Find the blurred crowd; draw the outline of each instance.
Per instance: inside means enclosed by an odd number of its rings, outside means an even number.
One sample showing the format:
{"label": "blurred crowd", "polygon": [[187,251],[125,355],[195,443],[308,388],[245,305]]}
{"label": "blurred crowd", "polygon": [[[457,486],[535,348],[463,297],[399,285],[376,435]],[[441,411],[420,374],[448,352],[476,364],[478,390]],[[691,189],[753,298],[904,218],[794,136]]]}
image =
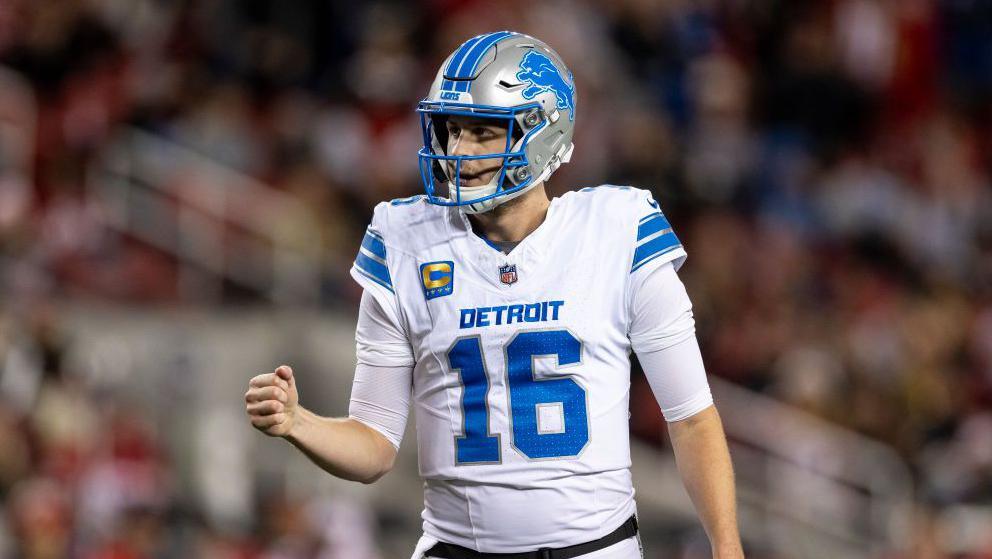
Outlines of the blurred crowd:
{"label": "blurred crowd", "polygon": [[[271,215],[273,222],[315,224],[323,279],[322,305],[354,305],[358,290],[345,276],[374,203],[419,192],[416,157],[421,135],[413,110],[446,54],[471,35],[507,27],[543,38],[569,62],[577,83],[576,158],[550,181],[551,194],[607,182],[652,189],[691,254],[682,274],[695,305],[697,326],[709,371],[893,446],[913,469],[918,499],[926,512],[959,505],[992,506],[992,3],[963,0],[489,1],[351,2],[324,0],[1,0],[0,7],[0,494],[6,528],[0,536],[21,557],[165,557],[176,541],[211,547],[210,556],[337,557],[318,521],[327,503],[288,503],[277,496],[259,507],[257,539],[230,541],[171,498],[177,475],[143,412],[82,389],[59,357],[58,307],[49,302],[66,298],[146,304],[181,304],[169,255],[101,227],[101,209],[87,193],[88,170],[123,127],[135,127],[174,141],[305,202],[302,212]],[[633,395],[634,432],[656,439],[662,422],[644,381],[637,381]],[[953,556],[937,549],[935,514],[923,514],[914,557],[992,557],[992,546]],[[25,347],[41,373],[28,390],[15,378],[26,366]]]}
{"label": "blurred crowd", "polygon": [[[112,382],[95,382],[54,306],[41,305],[21,324],[0,316],[0,352],[3,375],[0,379],[0,540],[0,557],[14,559],[72,558],[87,559],[146,559],[174,557],[370,559],[378,557],[371,530],[376,525],[367,506],[342,496],[320,495],[306,499],[295,497],[280,483],[262,483],[251,504],[251,524],[238,526],[212,519],[193,489],[195,482],[181,453],[188,445],[175,439],[183,436],[174,400],[159,407],[141,405]],[[177,387],[158,393],[164,401],[175,397]]]}

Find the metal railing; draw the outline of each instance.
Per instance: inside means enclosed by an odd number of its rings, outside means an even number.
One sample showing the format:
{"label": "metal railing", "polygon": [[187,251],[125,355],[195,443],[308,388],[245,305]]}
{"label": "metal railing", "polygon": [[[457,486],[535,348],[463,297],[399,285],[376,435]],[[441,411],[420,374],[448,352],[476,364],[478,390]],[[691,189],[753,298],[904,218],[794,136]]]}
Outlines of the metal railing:
{"label": "metal railing", "polygon": [[34,152],[36,140],[37,116],[37,106],[31,84],[18,73],[0,65],[0,175],[15,175],[17,179],[28,184],[33,184],[32,170],[34,162]]}
{"label": "metal railing", "polygon": [[[0,65],[0,237],[9,228],[29,219],[35,202],[34,168],[36,157],[38,106],[31,84],[26,78],[13,69]],[[42,258],[29,258],[30,248],[16,244],[10,247],[0,246],[0,295],[7,295],[0,304],[27,300],[36,295],[42,295],[53,282],[51,271]]]}
{"label": "metal railing", "polygon": [[[719,402],[740,477],[758,493],[747,505],[764,516],[758,518],[768,539],[777,548],[801,551],[801,557],[878,557],[908,546],[912,520],[913,484],[909,468],[894,450],[882,444],[776,400],[725,381],[716,380],[713,384],[714,396]],[[844,548],[844,555],[827,555],[825,551],[831,543]]]}
{"label": "metal railing", "polygon": [[320,277],[319,232],[309,219],[311,210],[298,199],[169,140],[132,128],[123,130],[90,167],[87,179],[88,192],[98,200],[107,226],[145,242],[175,258],[179,267],[178,280],[181,297],[193,300],[217,300],[227,282],[279,303],[307,303],[318,298]]}
{"label": "metal railing", "polygon": [[[843,557],[847,559],[887,557],[908,547],[913,511],[913,481],[908,467],[891,448],[777,400],[717,378],[709,379],[728,439],[736,473],[742,535],[749,544],[778,557],[811,559]],[[681,486],[670,451],[635,444],[634,470],[640,505],[689,518],[695,514]]]}

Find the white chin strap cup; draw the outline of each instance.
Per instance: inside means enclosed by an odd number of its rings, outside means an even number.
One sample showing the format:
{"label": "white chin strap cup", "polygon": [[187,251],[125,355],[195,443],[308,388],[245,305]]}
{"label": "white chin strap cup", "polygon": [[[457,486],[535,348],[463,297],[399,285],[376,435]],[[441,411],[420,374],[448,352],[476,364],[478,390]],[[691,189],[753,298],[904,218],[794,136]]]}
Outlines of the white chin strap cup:
{"label": "white chin strap cup", "polygon": [[499,196],[473,204],[458,206],[462,212],[469,214],[474,214],[483,213],[491,210],[497,206],[522,195],[537,185],[541,181],[535,181],[523,189],[503,196]]}

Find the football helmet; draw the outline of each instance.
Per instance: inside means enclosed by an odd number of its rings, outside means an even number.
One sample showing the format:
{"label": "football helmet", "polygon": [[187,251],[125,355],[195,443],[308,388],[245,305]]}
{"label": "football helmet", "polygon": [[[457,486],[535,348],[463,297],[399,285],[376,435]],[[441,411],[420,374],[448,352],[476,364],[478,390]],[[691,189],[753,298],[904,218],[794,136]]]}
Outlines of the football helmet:
{"label": "football helmet", "polygon": [[[427,96],[418,105],[424,144],[418,154],[421,178],[429,201],[438,205],[457,206],[466,213],[478,213],[488,211],[500,204],[521,195],[547,178],[572,156],[576,99],[573,77],[558,54],[542,41],[520,33],[503,31],[476,36],[465,42],[446,59],[437,73]],[[494,120],[507,128],[506,143],[503,152],[475,155],[451,155],[447,153],[448,135],[446,121],[452,114]],[[502,166],[488,184],[476,186],[461,185],[462,165],[466,160],[502,159]],[[447,184],[446,196],[437,195],[438,187]]]}

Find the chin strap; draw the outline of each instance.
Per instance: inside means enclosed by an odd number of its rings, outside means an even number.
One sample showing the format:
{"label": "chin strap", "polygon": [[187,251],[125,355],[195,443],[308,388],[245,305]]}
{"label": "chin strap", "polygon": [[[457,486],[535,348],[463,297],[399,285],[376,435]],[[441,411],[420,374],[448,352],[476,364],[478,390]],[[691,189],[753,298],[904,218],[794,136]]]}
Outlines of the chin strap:
{"label": "chin strap", "polygon": [[542,181],[536,180],[521,190],[502,196],[499,196],[473,204],[458,206],[464,213],[471,214],[483,213],[489,211],[506,202],[524,194]]}

